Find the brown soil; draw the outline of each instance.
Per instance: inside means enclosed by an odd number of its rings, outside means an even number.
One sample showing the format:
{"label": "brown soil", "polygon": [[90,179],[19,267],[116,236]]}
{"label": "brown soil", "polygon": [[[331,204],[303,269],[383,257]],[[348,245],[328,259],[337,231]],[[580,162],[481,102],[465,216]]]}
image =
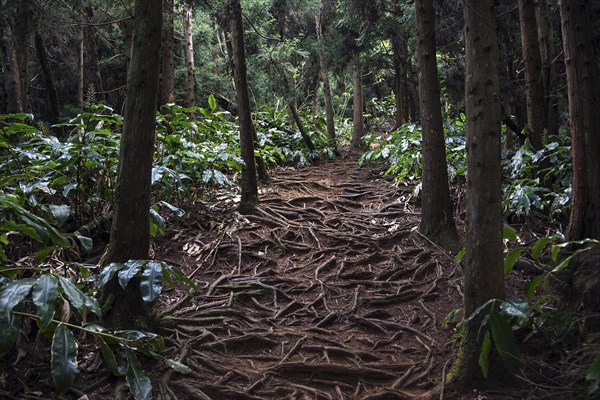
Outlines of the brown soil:
{"label": "brown soil", "polygon": [[[348,155],[344,159],[304,169],[277,169],[270,185],[261,188],[259,208],[251,215],[242,216],[235,211],[235,200],[225,191],[213,201],[196,205],[186,218],[155,243],[155,258],[177,265],[202,288],[198,294],[179,288],[166,290],[161,298],[159,323],[155,330],[165,336],[167,357],[179,360],[192,368],[190,375],[179,374],[148,358],[144,365],[153,382],[155,399],[380,399],[437,398],[486,399],[554,398],[545,392],[501,388],[495,391],[464,393],[449,391],[442,378],[456,350],[453,346],[453,327],[443,321],[450,311],[461,306],[460,269],[448,252],[434,245],[415,231],[420,215],[408,201],[413,188],[400,185],[383,176],[381,169],[356,166],[356,158]],[[76,382],[76,389],[62,398],[88,400],[129,397],[122,381],[112,379],[102,367],[93,362],[81,364],[83,374]],[[44,391],[31,389],[25,398],[40,398]],[[575,398],[572,392],[558,392],[561,397]]]}

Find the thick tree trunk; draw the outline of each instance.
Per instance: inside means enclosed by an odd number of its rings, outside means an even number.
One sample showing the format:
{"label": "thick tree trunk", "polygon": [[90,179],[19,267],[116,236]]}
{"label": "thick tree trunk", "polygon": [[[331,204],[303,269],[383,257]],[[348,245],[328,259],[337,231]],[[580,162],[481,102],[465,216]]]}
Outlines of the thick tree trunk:
{"label": "thick tree trunk", "polygon": [[7,11],[7,0],[1,0],[0,4],[3,12],[0,15],[0,28],[2,35],[0,45],[0,56],[3,66],[4,89],[6,106],[6,111],[9,113],[23,112],[23,107],[21,91],[21,80],[19,74],[19,69],[15,37],[12,24],[11,17]]}
{"label": "thick tree trunk", "polygon": [[56,89],[47,56],[47,53],[41,36],[38,31],[35,34],[35,44],[36,52],[41,68],[43,77],[46,85],[46,89],[48,94],[49,108],[48,122],[55,125],[58,121],[60,116],[60,105]]}
{"label": "thick tree trunk", "polygon": [[[161,29],[162,21],[162,0],[136,0],[132,55],[128,78],[126,107],[114,203],[114,217],[111,232],[111,238],[104,263],[123,262],[132,259],[148,259],[150,242],[149,215],[151,199],[151,176],[155,131],[155,112],[157,103],[160,62]],[[113,304],[105,317],[109,326],[122,328],[135,327],[143,323],[148,316],[149,306],[142,301],[138,282],[130,282],[125,291],[120,288],[117,279],[113,279],[107,287],[104,296],[106,302]]]}
{"label": "thick tree trunk", "polygon": [[164,22],[162,37],[163,44],[162,61],[162,82],[160,100],[160,104],[163,105],[173,101],[172,96],[174,96],[174,64],[174,0],[164,0],[165,11]]}
{"label": "thick tree trunk", "polygon": [[547,122],[546,103],[544,88],[544,83],[542,77],[542,69],[539,44],[538,39],[534,0],[519,0],[519,10],[522,50],[523,58],[525,65],[526,94],[527,98],[527,125],[529,129],[529,136],[531,143],[536,150],[540,150],[544,145],[544,131]]}
{"label": "thick tree trunk", "polygon": [[[464,279],[464,318],[471,316],[476,309],[491,299],[504,299],[503,259],[502,250],[502,234],[500,132],[500,107],[498,65],[498,50],[492,0],[465,0],[464,6],[465,22],[466,76],[467,152],[468,156],[466,217],[467,227],[466,260]],[[480,318],[476,318],[467,324],[461,343],[458,355],[449,377],[449,381],[465,385],[483,378],[478,362],[481,345],[478,341]],[[490,379],[497,378],[496,364],[491,364],[489,373]]]}
{"label": "thick tree trunk", "polygon": [[418,230],[433,241],[451,247],[457,247],[459,240],[454,223],[450,198],[444,136],[441,113],[439,80],[437,70],[435,35],[435,18],[433,0],[416,0],[415,4],[418,45],[420,107],[421,112],[422,132],[422,157],[423,163],[421,205],[421,221]]}
{"label": "thick tree trunk", "polygon": [[353,55],[354,62],[352,66],[353,88],[354,95],[353,96],[353,133],[351,143],[352,148],[357,149],[361,148],[361,141],[364,135],[363,99],[362,89],[362,73],[360,57],[360,53],[356,50]]}
{"label": "thick tree trunk", "polygon": [[568,88],[570,128],[571,132],[573,173],[570,223],[567,230],[567,238],[572,241],[587,238],[600,239],[600,170],[597,166],[600,149],[600,83],[598,79],[599,73],[597,61],[598,54],[594,44],[594,37],[592,27],[592,2],[588,0],[560,0],[560,7],[563,41]]}
{"label": "thick tree trunk", "polygon": [[230,27],[232,43],[233,66],[233,70],[237,101],[240,130],[240,140],[241,156],[244,161],[245,165],[242,170],[241,189],[241,200],[238,209],[240,213],[248,213],[252,211],[258,203],[258,195],[256,173],[256,168],[254,156],[254,148],[253,131],[248,90],[245,56],[244,37],[240,0],[227,0],[227,7],[230,18]]}
{"label": "thick tree trunk", "polygon": [[[192,27],[192,5],[191,0],[184,0],[184,9],[183,20],[185,41],[186,67],[187,71],[186,90],[186,107],[194,107],[196,102],[195,97],[195,66]],[[194,113],[190,113],[189,117],[193,120],[195,119]]]}

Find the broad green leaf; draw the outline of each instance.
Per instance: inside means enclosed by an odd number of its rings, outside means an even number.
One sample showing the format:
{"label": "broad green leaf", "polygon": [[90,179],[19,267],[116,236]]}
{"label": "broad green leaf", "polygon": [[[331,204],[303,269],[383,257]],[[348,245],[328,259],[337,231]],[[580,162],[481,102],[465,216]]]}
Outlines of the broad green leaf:
{"label": "broad green leaf", "polygon": [[79,241],[85,251],[85,252],[89,253],[92,250],[93,246],[93,240],[89,237],[81,235],[76,235],[76,237]]}
{"label": "broad green leaf", "polygon": [[46,246],[35,252],[35,258],[34,258],[36,262],[41,262],[42,260],[46,258],[51,251],[56,249],[56,247],[54,246]]}
{"label": "broad green leaf", "polygon": [[163,262],[163,271],[165,270],[167,271],[172,275],[180,282],[186,284],[196,290],[197,292],[198,288],[194,281],[193,281],[182,273],[181,270],[176,267],[169,264],[164,264]]}
{"label": "broad green leaf", "polygon": [[49,205],[48,207],[53,217],[58,223],[58,225],[62,225],[68,218],[70,215],[71,209],[69,206],[65,205]]}
{"label": "broad green leaf", "polygon": [[212,94],[211,93],[208,97],[208,103],[212,111],[213,111],[216,109],[217,103],[214,95]]}
{"label": "broad green leaf", "polygon": [[14,348],[18,337],[20,333],[20,320],[18,317],[11,314],[6,314],[0,313],[0,356],[4,355],[9,351]]}
{"label": "broad green leaf", "polygon": [[37,308],[37,312],[40,318],[41,325],[45,330],[51,322],[55,314],[56,302],[59,296],[58,286],[58,282],[56,278],[49,274],[44,274],[37,279],[33,287],[32,294],[32,299]]}
{"label": "broad green leaf", "polygon": [[484,377],[487,378],[489,374],[489,356],[491,348],[491,336],[489,331],[486,331],[483,339],[480,351],[478,362]]}
{"label": "broad green leaf", "polygon": [[500,304],[500,309],[507,315],[511,317],[515,317],[521,319],[527,319],[529,315],[530,310],[529,303],[525,301],[518,298],[509,298]]}
{"label": "broad green leaf", "polygon": [[503,225],[503,238],[505,239],[514,241],[517,240],[517,234],[515,229],[508,225]]}
{"label": "broad green leaf", "polygon": [[119,285],[124,289],[132,278],[138,274],[142,267],[147,261],[141,260],[129,260],[124,264],[124,268],[118,272]]}
{"label": "broad green leaf", "polygon": [[142,297],[145,302],[153,302],[159,297],[162,290],[162,267],[160,262],[150,260],[145,266],[142,276],[140,286]]}
{"label": "broad green leaf", "polygon": [[543,237],[539,239],[538,239],[534,245],[531,252],[532,258],[536,260],[540,257],[547,244],[553,240],[552,238],[548,237]]}
{"label": "broad green leaf", "polygon": [[88,309],[95,314],[96,314],[97,317],[101,319],[102,317],[102,309],[99,302],[96,298],[89,296],[85,295],[86,297],[85,304]]}
{"label": "broad green leaf", "polygon": [[531,300],[535,294],[540,284],[545,283],[548,277],[548,275],[545,274],[536,276],[529,281],[525,286],[525,295],[527,299]]}
{"label": "broad green leaf", "polygon": [[160,201],[159,204],[167,208],[180,218],[185,216],[185,211],[165,201]]}
{"label": "broad green leaf", "polygon": [[41,243],[45,242],[45,238],[42,238],[34,227],[24,224],[19,224],[14,221],[10,220],[5,220],[0,227],[1,230],[21,233],[38,242]]}
{"label": "broad green leaf", "polygon": [[63,324],[59,324],[54,334],[52,344],[51,372],[56,387],[59,393],[64,393],[70,389],[75,378],[79,371],[77,367],[77,344],[71,331]]}
{"label": "broad green leaf", "polygon": [[152,393],[152,385],[150,379],[146,376],[138,359],[134,352],[128,347],[126,349],[126,356],[128,361],[128,365],[126,379],[132,394],[135,400],[147,400],[151,399]]}
{"label": "broad green leaf", "polygon": [[131,341],[148,340],[155,340],[160,336],[154,333],[136,330],[120,330],[114,332],[114,336],[127,340]]}
{"label": "broad green leaf", "polygon": [[191,371],[190,367],[178,361],[177,361],[170,359],[165,358],[164,360],[166,364],[170,366],[172,368],[177,372],[183,374],[189,374]]}
{"label": "broad green leaf", "polygon": [[15,119],[21,121],[23,121],[29,118],[29,119],[34,120],[34,118],[33,114],[23,113],[13,113],[11,114],[6,114],[0,115],[0,120]]}
{"label": "broad green leaf", "polygon": [[103,290],[107,283],[112,279],[116,272],[121,270],[126,266],[121,263],[110,263],[102,269],[99,275],[98,282],[98,289]]}
{"label": "broad green leaf", "polygon": [[65,294],[68,299],[70,304],[76,309],[80,316],[84,316],[86,312],[87,300],[87,296],[69,279],[59,276],[59,280]]}
{"label": "broad green leaf", "polygon": [[504,274],[506,275],[510,273],[514,267],[514,266],[523,252],[524,248],[520,246],[511,250],[505,255],[504,260]]}
{"label": "broad green leaf", "polygon": [[490,325],[490,330],[495,347],[507,368],[514,373],[518,372],[519,366],[520,349],[511,327],[505,318],[497,312],[491,312],[489,321]]}
{"label": "broad green leaf", "polygon": [[10,282],[0,289],[0,315],[6,315],[10,314],[14,307],[24,300],[31,290],[34,283],[34,279],[23,279]]}
{"label": "broad green leaf", "polygon": [[114,353],[108,344],[99,336],[98,339],[102,356],[109,370],[114,376],[119,377],[125,376],[126,372],[125,368],[120,368],[115,357]]}
{"label": "broad green leaf", "polygon": [[457,263],[458,263],[466,256],[466,252],[467,252],[466,248],[462,248],[456,255],[454,258],[454,262]]}

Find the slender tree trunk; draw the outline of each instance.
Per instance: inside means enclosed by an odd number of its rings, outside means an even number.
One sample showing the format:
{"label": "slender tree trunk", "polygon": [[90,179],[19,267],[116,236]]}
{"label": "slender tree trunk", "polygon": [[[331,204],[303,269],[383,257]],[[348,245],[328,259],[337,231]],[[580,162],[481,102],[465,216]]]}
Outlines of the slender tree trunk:
{"label": "slender tree trunk", "polygon": [[[161,31],[162,19],[162,0],[136,0],[132,55],[128,78],[128,91],[126,103],[125,118],[121,143],[117,182],[115,190],[114,213],[110,242],[104,263],[123,262],[132,259],[148,259],[150,243],[149,214],[151,199],[151,176],[155,131],[155,113],[157,101],[160,64]],[[138,282],[131,281],[125,290],[121,289],[116,278],[107,285],[104,295],[105,302],[113,304],[104,318],[109,326],[122,328],[137,327],[145,322],[150,308],[142,300]]]}
{"label": "slender tree trunk", "polygon": [[85,56],[85,23],[83,15],[84,15],[84,0],[80,0],[78,4],[78,14],[80,18],[81,26],[79,27],[78,50],[78,96],[77,98],[78,102],[78,106],[82,109],[84,105],[84,95],[85,87],[84,89],[85,65]]}
{"label": "slender tree trunk", "polygon": [[30,8],[30,0],[26,0],[24,1],[19,1],[17,7],[17,11],[15,27],[15,48],[18,68],[19,68],[19,81],[21,101],[20,99],[23,110],[28,110],[28,69],[29,53],[30,23],[32,10]]}
{"label": "slender tree trunk", "polygon": [[415,5],[418,43],[419,81],[420,103],[422,130],[422,157],[423,163],[421,205],[421,221],[419,227],[420,232],[435,242],[455,248],[458,244],[458,237],[454,223],[450,198],[444,136],[441,113],[439,80],[437,70],[436,48],[435,41],[435,16],[433,4],[433,0],[416,0]]}
{"label": "slender tree trunk", "polygon": [[554,99],[556,91],[555,85],[556,69],[554,61],[555,57],[554,42],[555,34],[552,23],[549,0],[540,0],[536,2],[536,19],[538,31],[538,39],[540,50],[542,73],[542,80],[544,88],[546,117],[546,125],[548,132],[554,134],[558,132],[558,102]]}
{"label": "slender tree trunk", "polygon": [[35,43],[36,53],[39,61],[46,86],[47,94],[48,92],[49,108],[49,115],[48,120],[51,124],[55,124],[58,122],[60,115],[60,105],[56,89],[47,56],[47,53],[41,36],[38,31],[35,34]]}
{"label": "slender tree trunk", "polygon": [[174,58],[174,0],[164,0],[165,11],[165,15],[162,40],[163,40],[162,65],[162,81],[160,101],[161,105],[163,105],[173,101],[172,96],[174,96],[174,71],[175,67]]}
{"label": "slender tree trunk", "polygon": [[527,98],[527,125],[529,129],[529,136],[531,143],[536,150],[540,150],[544,145],[544,131],[547,122],[545,106],[546,102],[542,74],[542,69],[538,39],[534,0],[519,0],[519,11],[523,59],[525,63],[526,94]]}
{"label": "slender tree trunk", "polygon": [[600,170],[597,166],[600,152],[600,88],[597,50],[594,45],[594,36],[592,28],[592,2],[588,0],[559,0],[568,89],[570,126],[572,143],[572,159],[573,167],[571,212],[567,235],[568,240],[579,240],[585,238],[600,239]]}
{"label": "slender tree trunk", "polygon": [[[398,26],[392,35],[390,39],[393,54],[394,78],[394,88],[396,108],[395,119],[395,128],[398,128],[408,121],[408,97],[407,74],[407,61],[408,57],[407,53],[406,32],[403,26]],[[391,7],[395,16],[400,16],[402,11],[399,9],[396,1],[392,1]]]}
{"label": "slender tree trunk", "polygon": [[[466,76],[467,152],[468,156],[466,221],[467,227],[466,260],[464,279],[464,315],[469,318],[478,307],[492,299],[504,299],[504,287],[502,244],[502,234],[500,133],[500,120],[501,116],[499,91],[498,62],[499,57],[492,0],[465,0],[464,5],[465,24]],[[465,385],[483,378],[478,362],[481,345],[478,341],[480,318],[476,318],[467,324],[462,338],[458,355],[448,380]],[[489,373],[490,379],[497,378],[496,364],[491,364]]]}
{"label": "slender tree trunk", "polygon": [[[329,77],[329,69],[327,61],[324,56],[320,53],[319,58],[320,77],[323,84],[323,94],[325,105],[326,121],[328,140],[329,144],[337,152],[336,136],[334,120],[334,112]],[[322,39],[323,35],[322,18],[320,13],[316,17],[316,30],[318,39]]]}
{"label": "slender tree trunk", "polygon": [[[84,85],[89,88],[93,87],[94,101],[100,101],[105,100],[105,96],[102,78],[99,66],[99,61],[96,37],[96,28],[93,26],[85,26],[85,45],[87,57],[87,62],[85,63],[84,76]],[[94,11],[93,7],[89,6],[86,9],[86,17],[88,22],[92,22],[94,15]]]}
{"label": "slender tree trunk", "polygon": [[19,74],[19,69],[16,45],[11,18],[6,11],[7,5],[7,0],[1,0],[0,4],[3,10],[0,14],[0,22],[2,23],[0,27],[2,34],[0,46],[0,58],[3,64],[3,76],[4,80],[3,85],[6,98],[6,111],[9,113],[23,112],[23,107],[21,91],[21,80]]}
{"label": "slender tree trunk", "polygon": [[357,149],[361,148],[361,141],[364,135],[363,99],[362,88],[362,73],[360,57],[360,53],[356,50],[353,55],[354,62],[352,66],[353,88],[354,93],[353,98],[353,133],[351,143],[352,148]]}
{"label": "slender tree trunk", "polygon": [[245,55],[244,38],[240,0],[227,0],[227,4],[228,13],[230,17],[233,61],[233,70],[238,108],[240,131],[240,140],[241,156],[244,161],[245,165],[242,170],[241,189],[241,200],[238,209],[240,213],[248,213],[252,211],[258,203],[258,194],[256,174],[256,168],[254,156],[254,148],[253,131],[248,90]]}
{"label": "slender tree trunk", "polygon": [[[184,0],[184,13],[183,17],[184,33],[185,38],[187,78],[186,85],[186,107],[195,107],[196,100],[195,99],[195,68],[194,53],[192,27],[192,5],[191,0]],[[193,120],[195,119],[194,113],[190,113],[189,117]]]}
{"label": "slender tree trunk", "polygon": [[294,122],[295,122],[305,143],[307,147],[311,152],[315,150],[314,144],[308,135],[306,130],[298,113],[296,105],[292,103],[289,103],[288,106]]}

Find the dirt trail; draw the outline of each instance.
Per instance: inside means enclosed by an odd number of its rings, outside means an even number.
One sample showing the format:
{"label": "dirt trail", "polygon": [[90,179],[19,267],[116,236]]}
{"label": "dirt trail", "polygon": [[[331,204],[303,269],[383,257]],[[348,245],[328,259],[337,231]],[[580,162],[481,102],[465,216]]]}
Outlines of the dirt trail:
{"label": "dirt trail", "polygon": [[451,354],[451,330],[444,325],[443,318],[452,308],[460,306],[460,294],[455,286],[448,286],[456,266],[448,256],[413,231],[418,222],[418,215],[405,203],[412,188],[397,186],[372,167],[357,168],[355,157],[303,169],[278,170],[270,185],[261,190],[260,206],[253,215],[242,216],[232,211],[232,204],[224,200],[198,208],[187,221],[189,226],[157,244],[156,257],[179,264],[203,289],[197,297],[174,291],[166,296],[172,303],[164,305],[163,334],[167,336],[168,355],[185,362],[194,371],[188,375],[168,374],[157,375],[162,398],[219,399],[404,399],[421,394],[440,382],[443,366]]}

